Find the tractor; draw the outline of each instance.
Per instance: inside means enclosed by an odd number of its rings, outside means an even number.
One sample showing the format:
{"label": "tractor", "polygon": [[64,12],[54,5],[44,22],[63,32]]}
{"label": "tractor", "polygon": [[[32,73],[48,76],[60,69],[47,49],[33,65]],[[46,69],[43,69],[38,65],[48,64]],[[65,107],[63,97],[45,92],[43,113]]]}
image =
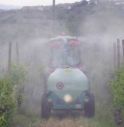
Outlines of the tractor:
{"label": "tractor", "polygon": [[91,89],[89,80],[85,73],[84,73],[82,68],[81,51],[81,42],[77,39],[79,38],[68,36],[58,36],[58,37],[50,39],[47,45],[49,48],[49,71],[45,79],[46,80],[44,86],[44,92],[42,97],[41,108],[41,114],[43,118],[48,118],[52,113],[57,112],[67,112],[67,111],[71,112],[76,111],[87,117],[93,117],[95,113],[95,101],[94,96],[91,92]]}

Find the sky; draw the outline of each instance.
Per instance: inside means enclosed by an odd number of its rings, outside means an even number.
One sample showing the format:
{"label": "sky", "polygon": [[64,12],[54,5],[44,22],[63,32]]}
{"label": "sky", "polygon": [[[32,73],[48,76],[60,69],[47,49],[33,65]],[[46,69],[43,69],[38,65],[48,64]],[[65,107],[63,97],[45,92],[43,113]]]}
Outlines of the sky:
{"label": "sky", "polygon": [[[0,4],[4,5],[8,5],[21,6],[29,6],[42,5],[51,5],[52,4],[52,0],[0,0]],[[56,0],[57,5],[59,3],[72,3],[78,1],[82,1],[80,0]]]}

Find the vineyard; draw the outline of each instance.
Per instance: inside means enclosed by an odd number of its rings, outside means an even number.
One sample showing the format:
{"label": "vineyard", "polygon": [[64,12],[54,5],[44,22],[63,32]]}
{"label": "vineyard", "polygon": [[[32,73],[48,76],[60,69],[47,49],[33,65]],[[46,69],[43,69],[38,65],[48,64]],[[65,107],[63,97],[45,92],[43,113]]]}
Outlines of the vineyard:
{"label": "vineyard", "polygon": [[[54,22],[52,15],[53,10],[51,6],[24,7],[18,10],[14,10],[0,11],[0,127],[119,127],[124,126],[124,33],[124,13],[123,0],[118,4],[114,3],[111,1],[103,1],[99,2],[97,1],[89,3],[85,1],[78,2],[71,4],[60,4],[56,5],[56,10]],[[72,114],[68,112],[63,116],[55,115],[55,114],[46,119],[41,116],[41,100],[44,92],[45,80],[46,79],[45,74],[50,75],[55,71],[55,68],[49,68],[52,64],[52,59],[49,59],[55,50],[59,51],[59,46],[55,45],[50,47],[57,47],[50,55],[49,53],[48,42],[53,36],[64,35],[63,31],[70,36],[76,36],[79,40],[81,44],[80,48],[81,50],[80,55],[82,66],[78,65],[76,67],[81,69],[88,78],[92,93],[94,94],[95,102],[95,113],[94,117],[90,118],[85,117],[84,113],[76,114]],[[60,81],[60,89],[62,84]],[[67,65],[66,69],[70,68]],[[57,59],[60,63],[59,57]],[[71,67],[72,70],[75,67]],[[55,54],[59,55],[55,52]]]}

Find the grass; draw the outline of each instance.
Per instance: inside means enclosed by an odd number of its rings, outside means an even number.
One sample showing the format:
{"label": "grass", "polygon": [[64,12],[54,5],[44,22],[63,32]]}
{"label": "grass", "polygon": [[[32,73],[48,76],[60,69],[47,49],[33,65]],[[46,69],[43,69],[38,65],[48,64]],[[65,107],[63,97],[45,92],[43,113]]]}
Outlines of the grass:
{"label": "grass", "polygon": [[[115,127],[114,116],[114,110],[111,99],[110,94],[108,97],[106,94],[103,96],[99,96],[100,92],[99,94],[95,96],[96,103],[95,104],[96,106],[95,117],[91,118],[87,118],[83,117],[83,115],[80,117],[72,118],[74,117],[67,117],[62,119],[56,118],[51,116],[50,119],[46,120],[44,120],[37,116],[36,115],[27,113],[28,112],[21,114],[17,114],[14,119],[15,123],[13,127],[46,127]],[[96,88],[98,88],[97,86]]]}
{"label": "grass", "polygon": [[40,123],[41,123],[41,119],[38,117],[30,115],[18,114],[16,114],[14,118],[14,122],[12,126],[13,127],[39,127]]}
{"label": "grass", "polygon": [[96,113],[94,118],[86,118],[82,116],[83,117],[72,118],[68,118],[68,117],[63,119],[53,118],[52,117],[48,120],[44,121],[43,120],[40,126],[41,127],[115,127],[115,124],[113,114],[113,109],[112,105],[108,102],[104,103],[97,103],[96,106]]}
{"label": "grass", "polygon": [[14,125],[13,127],[44,127],[115,127],[114,117],[113,112],[113,107],[111,101],[101,101],[101,102],[97,100],[96,105],[96,112],[95,117],[91,118],[87,118],[83,117],[83,115],[80,117],[66,117],[62,119],[56,117],[52,117],[51,115],[50,119],[46,120],[44,120],[39,117],[32,114],[33,115],[29,115],[17,114],[14,119]]}
{"label": "grass", "polygon": [[98,96],[97,95],[95,99],[96,101],[95,105],[96,107],[95,116],[92,118],[86,118],[82,115],[81,117],[73,118],[67,118],[69,117],[62,119],[55,118],[51,117],[49,120],[43,121],[42,120],[40,127],[116,127],[114,119],[114,108],[112,102],[112,100],[110,96],[103,97],[103,98]]}

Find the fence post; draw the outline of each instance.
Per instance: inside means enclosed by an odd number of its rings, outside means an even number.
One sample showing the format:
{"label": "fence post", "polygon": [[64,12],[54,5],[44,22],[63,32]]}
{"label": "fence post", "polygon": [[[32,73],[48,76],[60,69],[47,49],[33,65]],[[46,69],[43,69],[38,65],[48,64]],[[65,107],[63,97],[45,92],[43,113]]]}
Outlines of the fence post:
{"label": "fence post", "polygon": [[19,49],[19,45],[17,41],[16,43],[16,63],[19,64],[20,62],[20,58]]}
{"label": "fence post", "polygon": [[10,41],[9,43],[8,56],[8,73],[12,72],[11,71],[12,58],[12,43]]}
{"label": "fence post", "polygon": [[124,40],[122,40],[122,44],[123,56],[123,63],[124,61]]}
{"label": "fence post", "polygon": [[117,66],[119,70],[120,66],[120,54],[121,56],[120,51],[120,39],[117,39]]}
{"label": "fence post", "polygon": [[114,65],[113,63],[114,67],[114,70],[118,69],[117,68],[117,46],[115,42],[113,44],[113,59]]}

